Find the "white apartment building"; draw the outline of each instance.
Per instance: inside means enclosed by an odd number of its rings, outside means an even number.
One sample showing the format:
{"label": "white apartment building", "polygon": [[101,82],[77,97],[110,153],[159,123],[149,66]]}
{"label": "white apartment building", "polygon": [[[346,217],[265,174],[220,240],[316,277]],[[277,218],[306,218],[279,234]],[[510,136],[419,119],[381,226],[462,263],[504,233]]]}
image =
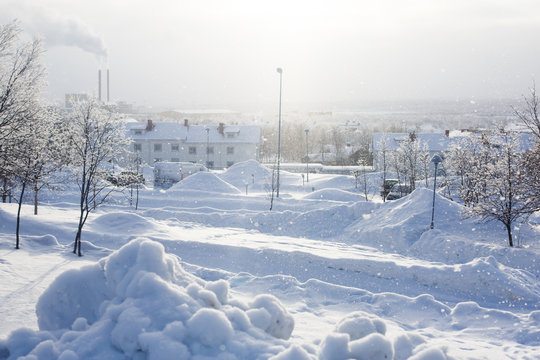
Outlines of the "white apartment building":
{"label": "white apartment building", "polygon": [[227,126],[222,123],[216,126],[190,125],[187,119],[184,123],[168,122],[155,122],[149,120],[145,122],[126,122],[127,136],[132,139],[131,149],[138,154],[143,161],[150,165],[156,162],[189,162],[202,164],[211,169],[220,169],[229,167],[236,163],[252,159],[258,160],[261,138],[260,126],[241,125]]}

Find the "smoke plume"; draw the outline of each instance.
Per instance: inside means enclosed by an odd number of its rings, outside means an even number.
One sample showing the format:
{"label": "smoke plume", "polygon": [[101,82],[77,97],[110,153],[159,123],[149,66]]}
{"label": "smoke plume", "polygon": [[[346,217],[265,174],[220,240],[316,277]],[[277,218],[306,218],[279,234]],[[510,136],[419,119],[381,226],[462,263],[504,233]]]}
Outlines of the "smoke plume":
{"label": "smoke plume", "polygon": [[107,49],[101,37],[97,34],[86,24],[76,17],[71,17],[60,14],[52,9],[39,6],[36,2],[16,0],[18,1],[8,1],[7,6],[2,6],[3,9],[0,15],[0,22],[5,23],[17,19],[21,22],[22,28],[27,32],[35,36],[43,37],[46,46],[73,46],[95,55],[100,58],[107,58]]}

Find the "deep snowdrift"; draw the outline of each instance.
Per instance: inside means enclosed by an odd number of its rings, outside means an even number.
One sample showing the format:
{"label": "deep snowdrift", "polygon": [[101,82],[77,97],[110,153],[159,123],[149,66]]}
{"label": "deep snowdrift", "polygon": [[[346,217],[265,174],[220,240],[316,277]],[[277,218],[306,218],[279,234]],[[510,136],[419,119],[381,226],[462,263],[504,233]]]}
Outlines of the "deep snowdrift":
{"label": "deep snowdrift", "polygon": [[189,176],[177,183],[166,191],[170,193],[179,190],[192,190],[210,192],[225,194],[239,194],[240,190],[219,178],[218,176],[213,173],[207,172],[200,172]]}
{"label": "deep snowdrift", "polygon": [[344,202],[355,202],[365,200],[364,196],[359,194],[334,188],[335,189],[329,188],[331,189],[326,189],[318,190],[308,194],[303,197],[304,199],[319,200],[324,200]]}
{"label": "deep snowdrift", "polygon": [[226,280],[206,281],[185,271],[176,257],[165,253],[162,244],[140,237],[94,264],[66,272],[57,277],[40,298],[36,307],[40,331],[21,329],[13,331],[7,339],[0,341],[0,358],[7,359],[111,359],[242,359],[307,360],[316,358],[337,360],[354,359],[404,359],[415,353],[416,359],[432,359],[432,353],[437,353],[441,359],[447,359],[444,348],[430,346],[426,356],[425,340],[420,336],[404,332],[398,337],[387,337],[387,324],[375,315],[362,312],[353,312],[336,324],[334,331],[325,336],[319,346],[312,344],[293,344],[289,340],[294,328],[294,319],[277,298],[268,294],[258,294],[248,304],[229,295],[229,284]]}
{"label": "deep snowdrift", "polygon": [[41,331],[19,330],[12,333],[6,342],[0,345],[0,357],[16,358],[29,353],[39,359],[137,358],[162,359],[185,359],[198,355],[214,358],[233,358],[232,353],[241,358],[266,357],[284,350],[289,344],[282,339],[289,339],[294,326],[294,320],[275,297],[263,294],[254,298],[248,305],[229,297],[226,281],[206,282],[184,271],[175,257],[165,254],[161,244],[145,239],[137,239],[93,265],[66,272],[58,277],[39,299],[36,310]]}

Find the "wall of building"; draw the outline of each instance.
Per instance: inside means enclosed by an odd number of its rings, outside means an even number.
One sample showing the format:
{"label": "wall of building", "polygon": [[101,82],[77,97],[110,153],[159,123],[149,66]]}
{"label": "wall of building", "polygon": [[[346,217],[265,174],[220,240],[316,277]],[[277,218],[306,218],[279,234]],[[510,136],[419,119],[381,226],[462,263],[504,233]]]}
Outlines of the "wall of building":
{"label": "wall of building", "polygon": [[[143,161],[150,165],[157,161],[182,162],[192,162],[207,165],[207,161],[210,162],[210,168],[226,168],[236,163],[253,159],[258,160],[258,148],[257,144],[243,143],[208,143],[208,147],[214,151],[206,155],[207,143],[188,143],[176,140],[158,140],[138,139],[131,144],[131,148],[134,152],[138,143],[140,146],[138,153]],[[156,143],[161,145],[161,150],[159,151],[155,148]],[[232,153],[227,149],[232,147]],[[178,150],[174,147],[177,146]]]}

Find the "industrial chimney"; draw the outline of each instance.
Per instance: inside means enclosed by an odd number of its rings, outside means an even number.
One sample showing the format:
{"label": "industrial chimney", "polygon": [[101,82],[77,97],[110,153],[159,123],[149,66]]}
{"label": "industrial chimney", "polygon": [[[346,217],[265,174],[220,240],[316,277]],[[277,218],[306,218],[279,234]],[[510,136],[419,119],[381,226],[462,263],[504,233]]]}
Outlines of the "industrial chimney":
{"label": "industrial chimney", "polygon": [[102,89],[101,82],[101,69],[99,69],[98,72],[98,99],[101,103],[101,87]]}

